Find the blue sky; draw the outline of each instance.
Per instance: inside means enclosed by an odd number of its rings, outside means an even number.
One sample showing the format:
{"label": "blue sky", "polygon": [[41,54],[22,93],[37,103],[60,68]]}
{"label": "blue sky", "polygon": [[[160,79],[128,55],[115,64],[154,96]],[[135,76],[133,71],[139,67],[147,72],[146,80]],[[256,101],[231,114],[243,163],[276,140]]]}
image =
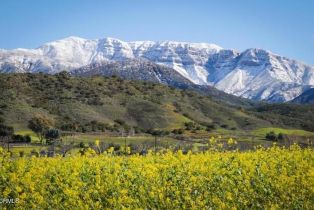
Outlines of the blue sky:
{"label": "blue sky", "polygon": [[21,47],[26,48],[35,48],[46,42],[70,36],[79,36],[85,38],[92,38],[115,37],[126,41],[137,40],[171,40],[214,43],[226,48],[232,48],[240,50],[254,47],[267,49],[279,54],[289,57],[314,65],[314,0],[205,0],[75,0],[0,0],[0,48],[9,49]]}

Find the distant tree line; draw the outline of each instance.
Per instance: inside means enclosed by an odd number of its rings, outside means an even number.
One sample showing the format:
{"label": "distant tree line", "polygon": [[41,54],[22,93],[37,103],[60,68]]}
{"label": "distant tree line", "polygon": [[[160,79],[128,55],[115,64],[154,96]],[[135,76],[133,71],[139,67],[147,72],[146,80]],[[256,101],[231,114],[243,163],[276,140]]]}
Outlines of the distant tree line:
{"label": "distant tree line", "polygon": [[284,139],[284,135],[281,133],[278,134],[278,135],[273,131],[271,131],[267,133],[266,134],[265,138],[268,140],[273,141],[279,141]]}

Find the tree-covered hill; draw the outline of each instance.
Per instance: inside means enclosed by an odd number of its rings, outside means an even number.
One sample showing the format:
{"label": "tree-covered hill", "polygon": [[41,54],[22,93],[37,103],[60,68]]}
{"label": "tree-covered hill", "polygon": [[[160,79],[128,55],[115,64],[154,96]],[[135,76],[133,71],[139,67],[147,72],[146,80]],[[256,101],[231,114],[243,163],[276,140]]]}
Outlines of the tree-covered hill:
{"label": "tree-covered hill", "polygon": [[[57,128],[68,131],[88,132],[93,131],[116,131],[133,128],[136,132],[148,132],[153,129],[172,131],[179,129],[205,129],[210,130],[222,128],[233,130],[248,130],[266,126],[288,127],[314,130],[314,120],[307,115],[313,112],[314,108],[294,105],[273,105],[277,108],[271,108],[267,105],[261,105],[257,106],[252,103],[246,103],[244,107],[236,104],[230,105],[230,101],[239,101],[234,99],[226,100],[227,94],[221,98],[214,90],[212,95],[205,95],[193,90],[184,90],[150,82],[123,80],[117,77],[104,77],[100,76],[88,77],[75,77],[63,72],[56,75],[38,74],[0,74],[0,116],[7,125],[11,125],[16,129],[22,129],[26,128],[30,119],[38,114],[53,119]],[[289,114],[275,110],[287,106],[290,110]],[[303,114],[306,108],[307,114]],[[293,120],[298,123],[293,124]]]}

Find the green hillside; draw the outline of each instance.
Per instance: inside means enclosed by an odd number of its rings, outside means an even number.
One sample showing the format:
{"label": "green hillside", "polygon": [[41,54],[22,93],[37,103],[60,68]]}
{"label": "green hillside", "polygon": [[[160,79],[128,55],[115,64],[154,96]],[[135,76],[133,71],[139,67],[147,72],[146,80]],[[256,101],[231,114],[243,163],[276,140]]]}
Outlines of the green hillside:
{"label": "green hillside", "polygon": [[[87,78],[70,76],[66,73],[61,73],[57,75],[37,74],[0,74],[0,117],[4,119],[5,124],[13,126],[17,131],[27,129],[28,121],[37,114],[44,115],[53,120],[57,128],[66,131],[89,132],[96,131],[117,132],[124,128],[132,128],[137,132],[147,132],[152,129],[160,129],[171,131],[178,129],[192,129],[215,130],[223,128],[229,130],[253,130],[266,127],[278,127],[313,130],[313,119],[309,119],[307,115],[298,114],[298,107],[288,116],[284,113],[276,112],[268,107],[262,108],[267,105],[246,108],[229,105],[215,96],[206,96],[191,90],[182,90],[158,84],[141,81],[129,81],[114,77],[102,77],[98,76]],[[286,121],[287,117],[295,119],[296,123]],[[313,112],[313,108],[307,107],[307,113]]]}

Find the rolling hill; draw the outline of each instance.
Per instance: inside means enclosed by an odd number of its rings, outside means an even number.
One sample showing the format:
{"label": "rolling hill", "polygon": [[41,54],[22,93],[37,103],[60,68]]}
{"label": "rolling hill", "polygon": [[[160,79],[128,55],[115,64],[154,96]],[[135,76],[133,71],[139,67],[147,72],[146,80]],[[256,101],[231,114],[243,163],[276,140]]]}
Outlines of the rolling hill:
{"label": "rolling hill", "polygon": [[[17,129],[26,129],[29,119],[39,114],[47,116],[54,120],[57,127],[63,130],[83,132],[102,131],[118,131],[122,128],[132,128],[139,132],[146,132],[152,129],[161,129],[171,131],[189,126],[195,128],[210,129],[250,130],[263,127],[283,127],[309,130],[314,131],[314,121],[309,114],[314,112],[314,108],[310,106],[286,105],[271,105],[250,103],[246,101],[227,94],[212,90],[206,91],[207,95],[201,93],[197,90],[187,89],[179,89],[156,83],[143,81],[125,80],[115,76],[109,77],[98,76],[86,77],[74,77],[65,72],[54,75],[44,74],[0,74],[0,117],[4,119],[5,123],[13,126]],[[289,107],[282,110],[289,110],[281,113],[282,107]]]}

